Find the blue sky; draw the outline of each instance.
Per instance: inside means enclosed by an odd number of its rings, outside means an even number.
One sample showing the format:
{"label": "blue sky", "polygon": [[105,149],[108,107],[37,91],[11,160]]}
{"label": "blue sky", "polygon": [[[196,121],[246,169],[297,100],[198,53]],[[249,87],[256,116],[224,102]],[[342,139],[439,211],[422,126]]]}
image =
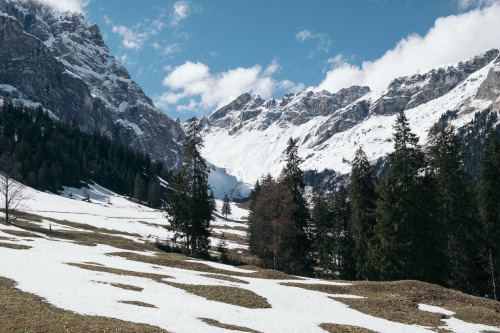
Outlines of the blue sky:
{"label": "blue sky", "polygon": [[494,47],[500,48],[500,4],[495,0],[330,0],[286,1],[192,0],[41,0],[85,12],[86,22],[98,24],[110,50],[125,66],[133,77],[160,108],[173,118],[184,120],[194,115],[207,115],[245,92],[260,94],[264,98],[281,98],[284,93],[306,90],[328,90],[332,92],[354,84],[370,86],[374,91],[383,90],[392,78],[424,71],[445,64],[452,64]]}

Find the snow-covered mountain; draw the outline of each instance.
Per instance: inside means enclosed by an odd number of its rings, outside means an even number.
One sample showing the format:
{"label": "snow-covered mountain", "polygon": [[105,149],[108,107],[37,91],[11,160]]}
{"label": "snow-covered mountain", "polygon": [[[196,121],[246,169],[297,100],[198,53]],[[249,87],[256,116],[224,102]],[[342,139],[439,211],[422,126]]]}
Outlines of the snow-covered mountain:
{"label": "snow-covered mountain", "polygon": [[80,13],[59,13],[52,8],[32,0],[1,0],[0,8],[0,96],[23,102],[25,105],[40,106],[62,120],[74,120],[84,130],[90,132],[97,130],[138,150],[149,153],[153,158],[163,160],[169,168],[177,168],[181,162],[182,150],[178,142],[184,135],[179,123],[171,119],[155,106],[118,60],[111,56],[97,25],[88,25]]}
{"label": "snow-covered mountain", "polygon": [[269,173],[273,176],[278,176],[284,165],[286,143],[291,136],[297,143],[300,157],[304,160],[301,167],[307,171],[306,176],[328,182],[348,174],[351,168],[350,163],[358,146],[362,146],[371,162],[380,165],[385,157],[393,148],[392,138],[394,121],[398,112],[405,109],[412,129],[420,138],[420,143],[425,145],[429,137],[429,129],[449,111],[453,111],[453,118],[448,122],[458,128],[465,126],[471,122],[478,111],[497,112],[500,108],[500,50],[492,49],[469,60],[450,66],[432,70],[428,73],[399,78],[392,81],[386,90],[380,93],[371,92],[368,87],[352,87],[333,94],[326,91],[316,92],[311,91],[285,95],[281,100],[264,100],[256,95],[244,94],[228,105],[214,112],[210,117],[200,119],[205,141],[203,154],[210,163],[226,169],[227,173],[235,176],[238,180],[252,184],[263,175]]}

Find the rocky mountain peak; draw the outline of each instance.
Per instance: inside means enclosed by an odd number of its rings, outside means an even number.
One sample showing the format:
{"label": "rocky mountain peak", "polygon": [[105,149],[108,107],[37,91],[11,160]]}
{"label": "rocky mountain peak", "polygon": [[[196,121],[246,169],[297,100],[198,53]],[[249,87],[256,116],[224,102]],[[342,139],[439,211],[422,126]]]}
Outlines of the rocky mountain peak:
{"label": "rocky mountain peak", "polygon": [[0,2],[0,44],[11,46],[0,48],[0,95],[30,105],[40,105],[59,119],[74,119],[83,130],[91,132],[97,130],[138,150],[149,153],[153,158],[165,161],[168,167],[175,169],[181,165],[182,151],[179,142],[184,135],[179,123],[172,120],[154,105],[120,62],[112,56],[104,42],[98,26],[86,23],[82,14],[68,12],[60,13],[48,6],[32,0],[6,0]]}

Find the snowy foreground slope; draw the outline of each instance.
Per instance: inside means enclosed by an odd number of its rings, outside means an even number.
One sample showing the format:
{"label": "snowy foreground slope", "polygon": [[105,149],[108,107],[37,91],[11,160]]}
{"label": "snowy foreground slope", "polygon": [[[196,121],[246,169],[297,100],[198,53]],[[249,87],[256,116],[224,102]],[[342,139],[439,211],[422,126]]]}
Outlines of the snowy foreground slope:
{"label": "snowy foreground slope", "polygon": [[[25,217],[30,221],[20,220],[15,223],[25,228],[0,224],[0,276],[14,280],[20,290],[38,295],[57,307],[86,315],[97,315],[157,326],[171,332],[228,332],[229,330],[207,324],[199,318],[205,318],[262,332],[325,332],[318,325],[325,323],[359,326],[378,332],[432,332],[430,327],[404,324],[368,315],[355,310],[342,303],[343,299],[361,298],[355,295],[335,295],[282,284],[288,282],[309,285],[349,286],[349,284],[310,279],[290,280],[268,279],[254,266],[239,268],[206,261],[186,260],[183,256],[156,252],[153,247],[146,251],[140,249],[148,240],[165,239],[172,235],[163,227],[168,225],[163,213],[128,201],[95,185],[90,192],[91,202],[81,201],[82,190],[68,189],[60,196],[27,189],[29,198],[24,203],[24,210],[39,217]],[[233,287],[228,290],[252,293],[268,302],[268,307],[249,308],[208,299],[189,291],[188,286]],[[451,310],[420,303],[419,310],[426,315],[443,314],[442,326],[453,332],[500,332],[500,328],[464,322],[456,318]],[[247,212],[235,206],[229,220],[218,218],[213,222],[216,233],[242,233],[246,225],[241,221]],[[94,247],[84,243],[80,238],[60,237],[73,234],[93,235]],[[231,242],[231,248],[243,251],[245,247]],[[157,258],[168,258],[173,264],[162,264]],[[119,239],[120,248],[114,246],[115,242],[106,239]],[[135,287],[129,291],[118,287],[124,285]],[[104,237],[102,242],[95,241],[100,237]],[[7,248],[13,244],[19,248]],[[149,304],[148,308],[137,304]],[[53,234],[47,232],[51,226]]]}

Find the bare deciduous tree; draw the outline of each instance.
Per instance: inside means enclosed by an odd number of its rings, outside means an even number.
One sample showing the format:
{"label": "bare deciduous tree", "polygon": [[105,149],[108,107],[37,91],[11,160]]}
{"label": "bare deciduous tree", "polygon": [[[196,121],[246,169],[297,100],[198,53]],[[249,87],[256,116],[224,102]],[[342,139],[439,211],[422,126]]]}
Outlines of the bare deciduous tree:
{"label": "bare deciduous tree", "polygon": [[21,203],[25,198],[24,187],[15,180],[21,178],[20,168],[21,170],[21,164],[13,159],[10,155],[4,154],[0,158],[0,194],[5,214],[5,219],[6,223],[12,223],[13,219],[13,214],[19,207]]}

